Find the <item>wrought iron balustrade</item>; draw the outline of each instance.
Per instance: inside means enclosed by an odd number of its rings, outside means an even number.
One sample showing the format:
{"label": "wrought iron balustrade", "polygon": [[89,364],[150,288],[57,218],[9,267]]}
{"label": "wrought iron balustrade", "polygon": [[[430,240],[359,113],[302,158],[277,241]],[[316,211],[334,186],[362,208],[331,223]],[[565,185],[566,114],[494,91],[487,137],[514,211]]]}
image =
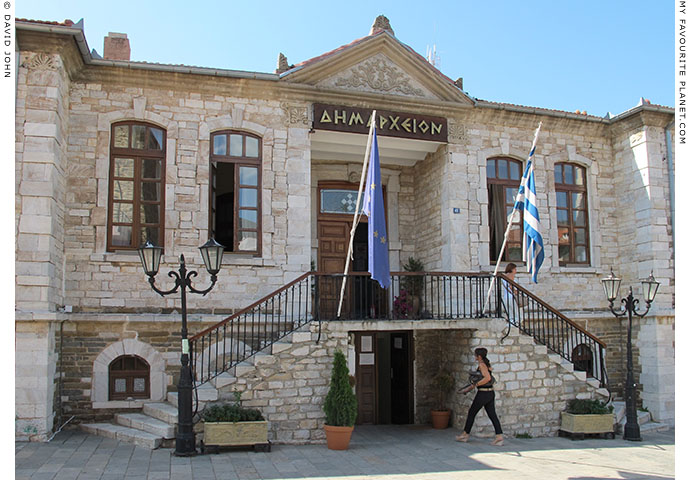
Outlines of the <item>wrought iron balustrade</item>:
{"label": "wrought iron balustrade", "polygon": [[575,370],[586,371],[588,376],[598,379],[603,387],[609,384],[605,366],[605,354],[606,344],[595,336],[578,325],[535,295],[502,274],[498,274],[496,283],[500,294],[500,304],[499,315],[522,332],[533,337],[537,342],[548,347],[548,349],[573,363]]}
{"label": "wrought iron balustrade", "polygon": [[[353,273],[346,275],[317,273],[315,283],[318,294],[318,315],[320,320],[355,320],[378,319],[396,320],[407,319],[443,319],[476,318],[481,316],[491,280],[491,275],[478,273],[414,272],[391,272],[391,283],[389,289],[384,289],[366,273]],[[338,306],[342,283],[347,278],[342,309],[338,317]],[[494,290],[489,308],[495,311],[498,306],[499,295]]]}
{"label": "wrought iron balustrade", "polygon": [[215,325],[204,330],[190,338],[190,353],[192,370],[199,385],[231,369],[314,319],[313,312],[313,277],[311,273],[307,273]]}
{"label": "wrought iron balustrade", "polygon": [[[196,382],[203,383],[235,367],[311,321],[386,320],[444,320],[495,317],[503,318],[522,332],[533,337],[536,341],[574,364],[576,369],[585,371],[605,385],[607,380],[604,362],[605,343],[577,325],[558,311],[519,285],[499,274],[487,303],[492,275],[487,273],[391,272],[391,286],[384,290],[367,273],[333,274],[311,272],[303,275],[283,287],[215,325],[197,334],[190,339],[191,362]],[[342,282],[347,279],[341,315],[337,315]]]}

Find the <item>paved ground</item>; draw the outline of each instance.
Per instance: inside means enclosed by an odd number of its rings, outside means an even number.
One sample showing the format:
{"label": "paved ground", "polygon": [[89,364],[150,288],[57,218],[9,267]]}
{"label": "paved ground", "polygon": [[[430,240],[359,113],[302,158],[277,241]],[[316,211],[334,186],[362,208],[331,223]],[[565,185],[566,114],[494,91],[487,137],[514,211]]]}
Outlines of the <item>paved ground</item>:
{"label": "paved ground", "polygon": [[489,444],[490,439],[473,439],[466,445],[453,441],[456,430],[433,430],[429,428],[397,426],[356,427],[349,451],[330,451],[323,445],[288,446],[274,445],[271,453],[257,453],[250,451],[236,451],[185,458],[174,457],[168,449],[150,450],[77,431],[63,431],[49,443],[16,443],[15,471],[16,479],[90,480],[237,479],[269,479],[302,478],[338,480],[375,479],[398,480],[492,479],[593,480],[598,479],[657,480],[674,478],[675,442],[674,430],[644,435],[643,442],[627,442],[618,437],[614,440],[595,439],[578,441],[562,438],[508,439],[504,447],[494,447]]}

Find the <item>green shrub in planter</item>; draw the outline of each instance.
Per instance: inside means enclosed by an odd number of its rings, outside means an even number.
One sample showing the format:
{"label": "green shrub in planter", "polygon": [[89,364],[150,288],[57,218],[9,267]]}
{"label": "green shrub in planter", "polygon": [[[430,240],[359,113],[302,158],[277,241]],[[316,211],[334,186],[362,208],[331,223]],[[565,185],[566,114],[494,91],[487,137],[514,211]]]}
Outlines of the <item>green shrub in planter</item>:
{"label": "green shrub in planter", "polygon": [[566,412],[577,415],[588,414],[608,414],[613,412],[613,405],[607,405],[603,402],[599,400],[581,399],[573,399],[568,401],[567,405]]}
{"label": "green shrub in planter", "polygon": [[326,425],[333,426],[354,426],[357,415],[357,400],[349,381],[349,372],[344,354],[339,351],[335,351],[334,360],[329,390],[325,400],[323,408],[326,415]]}
{"label": "green shrub in planter", "polygon": [[236,391],[234,393],[235,400],[234,403],[228,404],[211,406],[204,411],[203,418],[205,422],[239,422],[260,421],[265,420],[259,410],[247,408],[241,406],[241,393]]}

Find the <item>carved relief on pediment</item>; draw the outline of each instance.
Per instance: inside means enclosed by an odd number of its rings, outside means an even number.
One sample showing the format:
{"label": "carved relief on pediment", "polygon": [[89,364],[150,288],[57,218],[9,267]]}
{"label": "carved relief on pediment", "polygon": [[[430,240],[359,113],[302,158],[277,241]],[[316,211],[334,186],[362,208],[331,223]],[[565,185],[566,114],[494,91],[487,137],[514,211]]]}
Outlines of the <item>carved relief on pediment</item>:
{"label": "carved relief on pediment", "polygon": [[319,83],[319,86],[323,86],[378,93],[382,93],[418,97],[435,98],[435,96],[414,79],[401,69],[383,54],[377,54]]}

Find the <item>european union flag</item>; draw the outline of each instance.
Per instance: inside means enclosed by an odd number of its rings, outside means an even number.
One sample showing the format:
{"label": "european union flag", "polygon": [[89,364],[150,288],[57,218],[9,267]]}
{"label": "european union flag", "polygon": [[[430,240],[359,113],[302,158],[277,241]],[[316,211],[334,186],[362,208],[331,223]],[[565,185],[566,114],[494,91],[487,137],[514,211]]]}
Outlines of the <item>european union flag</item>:
{"label": "european union flag", "polygon": [[390,273],[388,251],[388,240],[386,231],[385,214],[382,189],[376,129],[374,126],[368,171],[362,207],[363,212],[368,216],[368,270],[374,280],[378,281],[382,288],[387,288],[390,284]]}

